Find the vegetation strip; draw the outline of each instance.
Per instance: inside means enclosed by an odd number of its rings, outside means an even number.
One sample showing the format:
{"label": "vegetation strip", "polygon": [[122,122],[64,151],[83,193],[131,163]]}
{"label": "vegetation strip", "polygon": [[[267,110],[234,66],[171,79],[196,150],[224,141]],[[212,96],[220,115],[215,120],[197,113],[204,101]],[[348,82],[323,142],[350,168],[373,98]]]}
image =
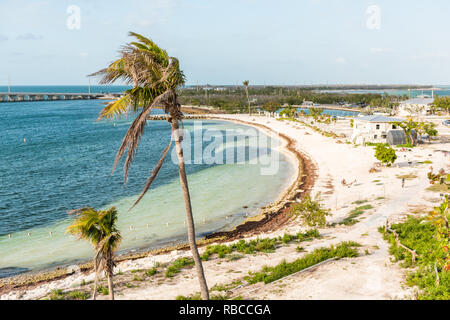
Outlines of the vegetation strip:
{"label": "vegetation strip", "polygon": [[[445,198],[440,206],[434,208],[434,209],[428,216],[418,218],[410,216],[405,222],[392,225],[390,229],[396,232],[394,233],[387,232],[386,227],[378,228],[385,238],[391,245],[389,251],[395,260],[399,262],[401,267],[410,269],[407,275],[407,285],[412,287],[417,286],[419,290],[416,296],[417,299],[426,300],[450,300],[450,259],[449,246],[450,242],[449,233],[449,227],[448,223],[450,216],[448,209],[448,198]],[[418,254],[413,260],[414,253]]]}
{"label": "vegetation strip", "polygon": [[366,205],[357,207],[351,211],[350,211],[349,215],[340,222],[338,223],[333,223],[332,226],[335,226],[336,224],[350,226],[355,224],[360,221],[359,220],[355,218],[361,215],[367,210],[373,209],[373,206],[369,204]]}
{"label": "vegetation strip", "polygon": [[249,240],[250,241],[240,240],[233,244],[227,245],[221,244],[208,246],[202,256],[202,260],[208,260],[212,255],[217,254],[219,258],[224,258],[234,252],[237,251],[244,254],[252,254],[258,252],[270,253],[275,251],[277,245],[282,244],[287,244],[295,240],[299,242],[310,241],[320,237],[319,233],[315,228],[304,233],[299,233],[296,235],[285,234],[276,238],[269,238]]}
{"label": "vegetation strip", "polygon": [[319,248],[290,263],[284,261],[276,266],[272,267],[265,267],[259,272],[251,273],[243,279],[248,280],[248,283],[253,284],[260,282],[267,284],[307,268],[329,259],[334,258],[340,259],[347,257],[356,257],[359,255],[357,249],[353,248],[361,245],[355,242],[344,242],[328,248]]}
{"label": "vegetation strip", "polygon": [[[280,281],[286,280],[286,279],[308,271],[318,267],[329,262],[337,260],[337,258],[331,258],[324,261],[318,263],[307,268],[301,270],[292,274],[291,274],[279,279],[272,282],[269,284],[273,284]],[[258,291],[256,290],[262,289],[258,287],[246,292],[247,294],[251,292]],[[234,288],[237,289],[238,287]]]}

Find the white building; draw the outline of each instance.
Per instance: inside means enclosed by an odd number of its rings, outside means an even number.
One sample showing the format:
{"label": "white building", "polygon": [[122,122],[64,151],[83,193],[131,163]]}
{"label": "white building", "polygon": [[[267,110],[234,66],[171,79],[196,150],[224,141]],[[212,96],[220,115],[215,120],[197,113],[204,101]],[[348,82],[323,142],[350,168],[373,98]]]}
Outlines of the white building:
{"label": "white building", "polygon": [[434,98],[419,97],[413,99],[407,100],[400,103],[396,110],[396,114],[399,116],[423,116],[431,113],[431,107],[434,101]]}
{"label": "white building", "polygon": [[395,130],[400,129],[393,123],[397,122],[401,122],[405,121],[404,119],[389,117],[382,115],[372,115],[370,116],[366,116],[358,117],[354,118],[353,127],[353,133],[351,139],[352,142],[356,144],[363,144],[367,142],[380,143],[386,143],[387,133],[391,130]]}

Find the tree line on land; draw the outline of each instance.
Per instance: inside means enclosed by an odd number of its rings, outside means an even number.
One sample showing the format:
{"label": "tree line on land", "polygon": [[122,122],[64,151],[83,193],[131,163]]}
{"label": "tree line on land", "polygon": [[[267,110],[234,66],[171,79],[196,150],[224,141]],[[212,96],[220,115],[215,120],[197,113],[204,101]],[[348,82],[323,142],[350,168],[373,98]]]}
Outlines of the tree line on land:
{"label": "tree line on land", "polygon": [[440,96],[436,96],[433,103],[432,108],[433,112],[438,112],[436,111],[441,110],[447,113],[450,113],[450,98],[449,96],[445,96],[441,97]]}
{"label": "tree line on land", "polygon": [[229,113],[247,113],[251,100],[257,99],[251,106],[252,109],[259,107],[266,111],[269,107],[269,103],[278,107],[275,111],[279,109],[284,105],[302,105],[304,101],[310,101],[316,104],[357,104],[362,107],[377,108],[383,110],[391,110],[402,101],[407,99],[406,95],[402,96],[398,96],[383,94],[354,94],[336,93],[318,92],[313,90],[303,89],[270,87],[262,88],[249,87],[247,81],[247,85],[238,86],[220,91],[207,90],[192,88],[184,88],[179,91],[181,105],[210,106]]}

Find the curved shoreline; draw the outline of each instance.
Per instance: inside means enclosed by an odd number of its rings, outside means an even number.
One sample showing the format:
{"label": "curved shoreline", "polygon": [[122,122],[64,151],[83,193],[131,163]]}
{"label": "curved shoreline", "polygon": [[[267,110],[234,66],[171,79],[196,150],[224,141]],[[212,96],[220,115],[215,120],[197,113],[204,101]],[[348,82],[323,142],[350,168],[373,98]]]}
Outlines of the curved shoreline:
{"label": "curved shoreline", "polygon": [[[292,203],[303,198],[313,186],[316,178],[314,163],[305,155],[296,149],[294,140],[286,135],[278,133],[266,126],[235,119],[224,118],[215,116],[205,116],[204,120],[216,120],[227,121],[254,127],[279,135],[284,144],[280,148],[280,152],[286,152],[297,159],[297,177],[279,196],[276,200],[271,203],[258,214],[245,220],[233,228],[232,230],[215,232],[207,235],[202,239],[197,240],[198,246],[202,246],[215,242],[225,242],[247,237],[264,232],[273,231],[283,226],[288,222],[290,217],[288,213]],[[58,267],[51,270],[50,269],[26,273],[8,278],[0,279],[0,294],[3,294],[14,289],[30,288],[56,280],[62,279],[73,274],[73,272],[68,272],[66,267]],[[149,256],[169,253],[175,250],[189,250],[189,244],[182,244],[164,247],[151,250],[144,250],[138,253],[130,253],[117,256],[116,262],[120,262],[128,260],[134,260]],[[77,264],[82,272],[89,273],[92,268],[92,262],[86,262]]]}
{"label": "curved shoreline", "polygon": [[287,213],[292,204],[301,199],[310,191],[314,184],[316,176],[315,173],[316,169],[314,163],[305,155],[295,148],[295,141],[291,138],[283,134],[279,133],[264,125],[252,123],[240,120],[217,117],[211,117],[213,118],[251,126],[270,132],[278,134],[285,144],[279,149],[286,151],[296,158],[298,163],[297,176],[287,189],[283,191],[276,201],[273,202],[257,215],[247,219],[236,227],[229,231],[225,231],[215,232],[205,237],[207,239],[214,239],[221,238],[219,242],[224,242],[247,237],[264,232],[273,231],[286,224],[289,220],[289,216]]}

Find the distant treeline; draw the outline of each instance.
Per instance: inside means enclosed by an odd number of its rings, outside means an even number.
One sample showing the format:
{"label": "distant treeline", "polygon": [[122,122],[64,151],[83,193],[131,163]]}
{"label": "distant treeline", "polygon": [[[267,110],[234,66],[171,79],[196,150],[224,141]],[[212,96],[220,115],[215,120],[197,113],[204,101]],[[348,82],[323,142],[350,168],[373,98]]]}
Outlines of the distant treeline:
{"label": "distant treeline", "polygon": [[[272,87],[268,86],[259,88],[249,87],[249,98],[252,110],[265,104],[270,103],[294,105],[300,105],[305,101],[310,101],[317,104],[358,104],[363,108],[367,106],[374,108],[382,108],[391,109],[401,101],[407,99],[408,95],[396,96],[385,94],[372,94],[366,93],[362,94],[332,93],[318,92],[314,90],[302,89],[290,87]],[[182,104],[195,106],[204,105],[211,106],[232,113],[248,112],[248,102],[244,87],[226,87],[218,89],[186,88],[179,91],[179,97]]]}

